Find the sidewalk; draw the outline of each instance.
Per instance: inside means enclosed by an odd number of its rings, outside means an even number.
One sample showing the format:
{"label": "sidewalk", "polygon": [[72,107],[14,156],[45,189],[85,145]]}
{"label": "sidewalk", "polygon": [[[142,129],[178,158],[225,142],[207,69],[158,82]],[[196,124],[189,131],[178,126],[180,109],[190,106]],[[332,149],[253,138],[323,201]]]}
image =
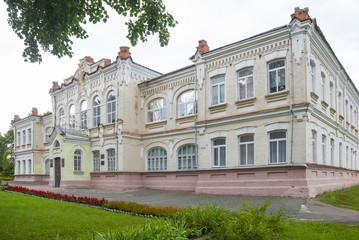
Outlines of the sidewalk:
{"label": "sidewalk", "polygon": [[38,185],[31,183],[12,182],[11,185],[23,186],[32,189],[47,191],[78,196],[84,196],[100,198],[106,198],[107,200],[128,201],[132,201],[144,204],[159,206],[171,206],[184,207],[188,205],[192,205],[196,206],[207,202],[225,206],[236,210],[236,206],[242,206],[242,202],[258,205],[270,200],[271,204],[268,209],[268,212],[276,212],[280,209],[287,211],[296,219],[314,221],[321,221],[341,223],[354,224],[359,225],[359,211],[335,207],[327,204],[322,203],[314,199],[308,199],[288,197],[251,196],[229,195],[218,195],[196,194],[194,192],[141,189],[120,191],[112,190],[86,189],[73,189],[51,188],[46,185]]}

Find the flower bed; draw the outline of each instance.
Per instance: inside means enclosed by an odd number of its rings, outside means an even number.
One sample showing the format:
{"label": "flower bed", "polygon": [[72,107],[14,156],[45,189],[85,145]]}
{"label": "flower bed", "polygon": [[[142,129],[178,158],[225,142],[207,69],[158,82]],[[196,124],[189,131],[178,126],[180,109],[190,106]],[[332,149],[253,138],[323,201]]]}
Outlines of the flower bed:
{"label": "flower bed", "polygon": [[15,178],[7,177],[1,177],[0,179],[3,181],[13,181],[14,179]]}

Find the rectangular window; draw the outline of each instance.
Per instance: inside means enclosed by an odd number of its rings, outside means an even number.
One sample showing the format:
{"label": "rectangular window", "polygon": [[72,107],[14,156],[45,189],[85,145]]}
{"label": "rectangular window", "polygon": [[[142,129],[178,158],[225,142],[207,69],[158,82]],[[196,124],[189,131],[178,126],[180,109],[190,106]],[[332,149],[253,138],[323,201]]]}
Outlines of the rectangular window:
{"label": "rectangular window", "polygon": [[310,63],[310,67],[311,83],[311,91],[314,92],[315,92],[315,84],[316,86],[315,78],[315,63],[311,61]]}
{"label": "rectangular window", "polygon": [[353,125],[353,108],[351,104],[350,109],[350,124]]}
{"label": "rectangular window", "polygon": [[28,129],[28,144],[31,144],[32,140],[32,133],[31,129]]}
{"label": "rectangular window", "polygon": [[213,106],[225,103],[225,77],[224,75],[220,75],[220,76],[213,77],[211,80],[212,88],[212,106]]}
{"label": "rectangular window", "polygon": [[353,166],[353,148],[351,148],[350,151],[350,167],[352,170]]}
{"label": "rectangular window", "polygon": [[334,87],[333,82],[330,82],[330,107],[333,108],[334,108],[334,95],[333,97],[334,93]]}
{"label": "rectangular window", "polygon": [[339,166],[342,167],[343,166],[342,161],[342,143],[339,143]]}
{"label": "rectangular window", "polygon": [[31,169],[32,163],[31,165],[31,160],[28,160],[28,167],[27,171],[29,171],[26,173],[31,174]]}
{"label": "rectangular window", "polygon": [[322,100],[324,101],[326,100],[325,95],[325,84],[326,78],[325,80],[325,75],[322,71],[321,78],[321,88],[322,92],[321,90]]}
{"label": "rectangular window", "polygon": [[108,171],[115,171],[115,149],[108,149],[107,152],[107,160],[108,164],[107,167]]}
{"label": "rectangular window", "polygon": [[26,174],[26,161],[24,160],[22,161],[23,165],[22,163],[23,166],[22,170],[22,174]]}
{"label": "rectangular window", "polygon": [[317,163],[317,133],[314,131],[312,131],[312,159],[313,163]]}
{"label": "rectangular window", "polygon": [[226,139],[222,138],[218,139],[216,139],[212,141],[212,147],[213,165],[215,167],[222,167],[226,165]]}
{"label": "rectangular window", "polygon": [[100,151],[93,151],[93,171],[96,172],[100,171]]}
{"label": "rectangular window", "polygon": [[343,105],[342,100],[342,95],[340,91],[338,94],[338,101],[339,115],[342,115],[343,117],[342,108],[342,103]]}
{"label": "rectangular window", "polygon": [[346,163],[345,167],[348,168],[349,156],[349,148],[347,145],[346,150]]}
{"label": "rectangular window", "polygon": [[278,92],[283,91],[286,89],[285,76],[285,60],[279,60],[268,64],[269,85],[269,91],[270,93],[274,93]]}
{"label": "rectangular window", "polygon": [[93,127],[97,127],[100,123],[100,105],[97,105],[93,107]]}
{"label": "rectangular window", "polygon": [[253,165],[254,163],[254,135],[245,135],[239,137],[239,165]]}
{"label": "rectangular window", "polygon": [[349,121],[349,111],[348,104],[348,100],[346,100],[345,105],[345,117],[346,119],[344,120]]}
{"label": "rectangular window", "polygon": [[26,143],[26,132],[24,129],[22,132],[22,145],[25,145]]}
{"label": "rectangular window", "polygon": [[326,162],[326,136],[324,135],[322,135],[322,156],[323,160],[322,158],[323,161],[322,161],[325,166]]}
{"label": "rectangular window", "polygon": [[21,144],[21,139],[20,132],[17,132],[17,146],[20,146]]}
{"label": "rectangular window", "polygon": [[331,165],[334,166],[334,140],[332,137],[330,140],[330,153],[331,153],[330,157],[331,161]]}
{"label": "rectangular window", "polygon": [[253,68],[249,68],[238,72],[238,100],[240,100],[254,97],[254,91],[253,72]]}
{"label": "rectangular window", "polygon": [[83,111],[81,111],[80,114],[80,126],[83,130],[84,129],[87,127],[87,111],[85,110]]}
{"label": "rectangular window", "polygon": [[281,163],[286,162],[286,133],[285,131],[282,131],[278,132],[273,132],[269,134],[269,142],[270,154],[269,159],[270,157],[270,163]]}
{"label": "rectangular window", "polygon": [[20,168],[21,166],[21,162],[19,161],[17,161],[17,174],[21,174]]}

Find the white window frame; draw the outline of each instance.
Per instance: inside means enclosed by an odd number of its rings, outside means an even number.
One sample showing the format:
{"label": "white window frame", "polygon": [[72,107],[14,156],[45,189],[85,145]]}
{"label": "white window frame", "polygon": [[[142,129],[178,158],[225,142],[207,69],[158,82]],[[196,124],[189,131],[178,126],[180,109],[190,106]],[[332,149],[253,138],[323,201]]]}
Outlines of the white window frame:
{"label": "white window frame", "polygon": [[[93,152],[92,150],[93,166],[93,171],[95,172],[99,172],[101,167],[101,154],[99,150],[94,150]],[[98,153],[98,157],[94,155],[96,154],[94,153]]]}
{"label": "white window frame", "polygon": [[[237,99],[238,101],[253,98],[254,96],[254,74],[253,67],[249,67],[251,68],[245,68],[238,71],[237,72]],[[245,95],[242,99],[240,94],[241,92],[241,86],[240,82],[242,81],[245,83],[243,84],[244,88]],[[250,81],[252,81],[252,94],[250,97],[249,94],[251,92],[248,92],[248,85]],[[250,70],[253,73],[240,77],[240,73]],[[251,77],[251,80],[250,79]]]}
{"label": "white window frame", "polygon": [[[276,131],[268,132],[268,150],[269,148],[268,154],[269,152],[268,160],[269,164],[278,164],[285,163],[287,162],[287,131],[285,130],[278,130]],[[279,142],[283,142],[281,141],[285,141],[285,152],[284,157],[285,155],[285,161],[279,161],[279,156],[282,154],[279,154]],[[276,160],[275,162],[271,162],[271,149],[270,145],[272,142],[276,142],[276,150],[277,152],[276,157],[277,155]],[[275,132],[284,132],[286,136],[285,138],[282,138],[270,139],[270,135],[273,133],[277,133]]]}
{"label": "white window frame", "polygon": [[83,100],[80,104],[80,128],[83,129],[87,129],[87,104],[86,100]]}
{"label": "white window frame", "polygon": [[[147,166],[146,167],[147,171],[162,171],[167,170],[167,150],[162,147],[153,147],[147,151],[147,155],[146,157],[147,161],[146,162]],[[161,150],[163,150],[165,154],[163,155],[161,155]],[[157,154],[158,155],[152,155],[153,152]]]}
{"label": "white window frame", "polygon": [[345,167],[348,168],[349,156],[349,146],[346,146],[346,160]]}
{"label": "white window frame", "polygon": [[[93,113],[92,116],[93,116],[92,121],[92,125],[93,127],[97,127],[100,124],[101,120],[101,100],[99,96],[95,96],[92,101],[92,109]],[[98,103],[95,101],[98,100]]]}
{"label": "white window frame", "polygon": [[349,103],[347,99],[345,102],[345,113],[346,111],[345,116],[345,121],[349,122]]}
{"label": "white window frame", "polygon": [[[167,119],[167,102],[165,98],[158,98],[151,100],[147,105],[147,123],[152,123],[164,121]],[[150,109],[151,106],[149,105],[155,101],[163,101],[161,107],[158,107]],[[155,112],[159,112],[159,119],[155,119]],[[150,114],[152,114],[152,121],[150,121]]]}
{"label": "white window frame", "polygon": [[[211,153],[212,159],[212,166],[215,167],[226,167],[227,150],[226,143],[226,139],[225,137],[222,137],[218,138],[212,139],[212,155]],[[222,139],[224,140],[224,144],[221,144],[215,145],[215,141]],[[221,159],[221,152],[224,151],[224,159]],[[216,156],[215,155],[215,150],[217,150],[217,164],[215,161]],[[224,164],[221,163],[225,162],[224,163]]]}
{"label": "white window frame", "polygon": [[[273,61],[267,63],[267,68],[268,88],[268,92],[269,94],[273,94],[281,92],[286,90],[287,86],[286,81],[286,60],[284,59],[277,59]],[[284,89],[279,90],[279,83],[280,81],[278,72],[284,69],[284,80],[285,86],[284,84]],[[276,72],[276,76],[275,80],[276,86],[276,90],[272,92],[271,91],[271,82],[270,73],[272,72]],[[278,67],[273,69],[269,69],[270,64],[277,62],[280,62],[278,61],[282,61],[284,62],[284,66]]]}
{"label": "white window frame", "polygon": [[26,174],[26,160],[22,160],[22,174]]}
{"label": "white window frame", "polygon": [[21,132],[19,131],[17,131],[17,146],[21,146]]}
{"label": "white window frame", "polygon": [[342,98],[343,100],[342,94],[339,90],[338,95],[338,101],[339,115],[343,116],[343,105]]}
{"label": "white window frame", "polygon": [[334,84],[331,80],[330,83],[329,91],[330,97],[330,107],[334,109]]}
{"label": "white window frame", "polygon": [[76,149],[74,152],[74,172],[82,172],[83,166],[82,168],[83,160],[83,154],[81,150],[80,149]]}
{"label": "white window frame", "polygon": [[353,125],[353,107],[354,106],[350,105],[350,124]]}
{"label": "white window frame", "polygon": [[[106,97],[107,103],[106,101],[107,117],[107,122],[108,124],[113,123],[116,121],[116,112],[117,108],[116,106],[117,100],[116,96],[115,91],[111,90],[107,95],[107,99]],[[111,96],[114,96],[114,99],[110,99]]]}
{"label": "white window frame", "polygon": [[[188,90],[190,91],[186,91],[180,94],[177,101],[177,105],[178,111],[177,110],[178,116],[179,118],[189,116],[194,116],[197,112],[197,95],[195,92],[195,90]],[[191,94],[189,93],[193,93],[193,100],[183,101],[182,101],[181,97],[182,97],[186,94]],[[191,106],[192,103],[193,107],[193,113],[190,113],[189,108],[187,107]],[[183,110],[183,112],[180,111]]]}
{"label": "white window frame", "polygon": [[312,131],[312,161],[313,163],[317,163],[317,132],[313,130]]}
{"label": "white window frame", "polygon": [[17,162],[17,174],[19,174],[20,176],[21,172],[21,162],[19,159]]}
{"label": "white window frame", "polygon": [[322,161],[323,165],[326,165],[327,164],[326,160],[327,154],[326,150],[327,150],[326,144],[327,146],[327,139],[326,135],[322,135]]}
{"label": "white window frame", "polygon": [[71,104],[68,109],[68,121],[69,127],[70,129],[74,129],[75,127],[75,106],[72,104]]}
{"label": "white window frame", "polygon": [[27,144],[31,144],[32,142],[32,130],[33,129],[29,128],[27,130],[27,142],[28,140]]}
{"label": "white window frame", "polygon": [[339,142],[339,167],[343,167],[343,158],[342,153],[343,155],[342,151],[343,153],[343,146],[342,142]]}
{"label": "white window frame", "polygon": [[22,145],[26,145],[26,130],[22,130]]}
{"label": "white window frame", "polygon": [[311,84],[311,91],[315,93],[316,89],[316,66],[315,62],[311,60],[310,63],[310,68]]}
{"label": "white window frame", "polygon": [[[226,84],[225,75],[223,74],[215,76],[214,75],[211,79],[211,105],[214,106],[221,105],[226,103]],[[217,87],[217,103],[215,104],[213,100],[214,100],[214,88]],[[222,78],[224,79],[220,82],[213,84],[213,81],[220,78]],[[221,92],[220,90],[223,85],[224,92],[223,90],[223,101],[221,101]]]}
{"label": "white window frame", "polygon": [[64,110],[65,109],[61,108],[59,110],[59,126],[64,127],[65,125],[65,119]]}
{"label": "white window frame", "polygon": [[[254,138],[254,134],[244,134],[246,135],[242,135],[238,136],[238,165],[241,166],[254,165],[255,163],[255,155]],[[249,149],[249,145],[253,145],[253,163],[249,163],[248,155]],[[242,164],[241,157],[242,156],[241,151],[241,146],[245,146],[245,162],[246,163]],[[247,136],[252,136],[253,138],[253,140],[249,141],[241,141],[241,137],[245,137]]]}
{"label": "white window frame", "polygon": [[326,101],[326,97],[325,92],[326,91],[325,88],[326,80],[326,76],[324,72],[321,72],[321,90],[322,100],[325,101]]}
{"label": "white window frame", "polygon": [[334,157],[335,151],[334,153],[335,142],[333,138],[331,138],[330,141],[330,152],[331,156],[330,154],[331,165],[334,166]]}
{"label": "white window frame", "polygon": [[48,159],[45,159],[44,166],[44,174],[46,175],[50,175],[50,159],[46,158]]}
{"label": "white window frame", "polygon": [[[177,153],[177,169],[180,170],[190,170],[197,169],[197,149],[195,145],[196,144],[186,144],[179,147]],[[184,149],[186,149],[186,153],[184,153]],[[194,150],[196,152],[193,152],[193,148]]]}
{"label": "white window frame", "polygon": [[27,166],[28,164],[27,169],[27,174],[31,174],[32,170],[31,172],[32,167],[32,163],[31,159],[28,159],[27,162]]}
{"label": "white window frame", "polygon": [[[106,150],[107,160],[107,171],[116,171],[116,152],[115,148],[110,148]],[[111,156],[110,154],[111,152]],[[113,156],[112,154],[113,152]]]}

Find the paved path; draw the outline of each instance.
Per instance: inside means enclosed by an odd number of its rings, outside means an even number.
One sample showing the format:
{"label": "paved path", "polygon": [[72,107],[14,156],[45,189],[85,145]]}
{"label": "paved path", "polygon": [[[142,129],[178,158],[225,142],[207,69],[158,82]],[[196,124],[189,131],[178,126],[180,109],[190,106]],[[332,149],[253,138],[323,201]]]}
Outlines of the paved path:
{"label": "paved path", "polygon": [[48,191],[79,196],[84,196],[100,198],[106,198],[107,200],[130,201],[158,206],[174,206],[183,207],[189,205],[199,205],[207,202],[225,206],[236,210],[236,206],[242,206],[241,202],[247,202],[253,204],[262,204],[269,200],[271,203],[267,212],[276,212],[280,209],[287,211],[296,219],[318,221],[335,222],[340,223],[355,224],[359,225],[359,211],[335,207],[330,205],[319,202],[317,199],[308,199],[288,197],[275,197],[253,196],[227,195],[219,195],[197,194],[193,192],[177,191],[170,191],[141,189],[120,191],[116,190],[82,189],[73,189],[51,188],[46,185],[40,185],[32,183],[28,183],[12,182],[11,185],[21,185],[32,189]]}

